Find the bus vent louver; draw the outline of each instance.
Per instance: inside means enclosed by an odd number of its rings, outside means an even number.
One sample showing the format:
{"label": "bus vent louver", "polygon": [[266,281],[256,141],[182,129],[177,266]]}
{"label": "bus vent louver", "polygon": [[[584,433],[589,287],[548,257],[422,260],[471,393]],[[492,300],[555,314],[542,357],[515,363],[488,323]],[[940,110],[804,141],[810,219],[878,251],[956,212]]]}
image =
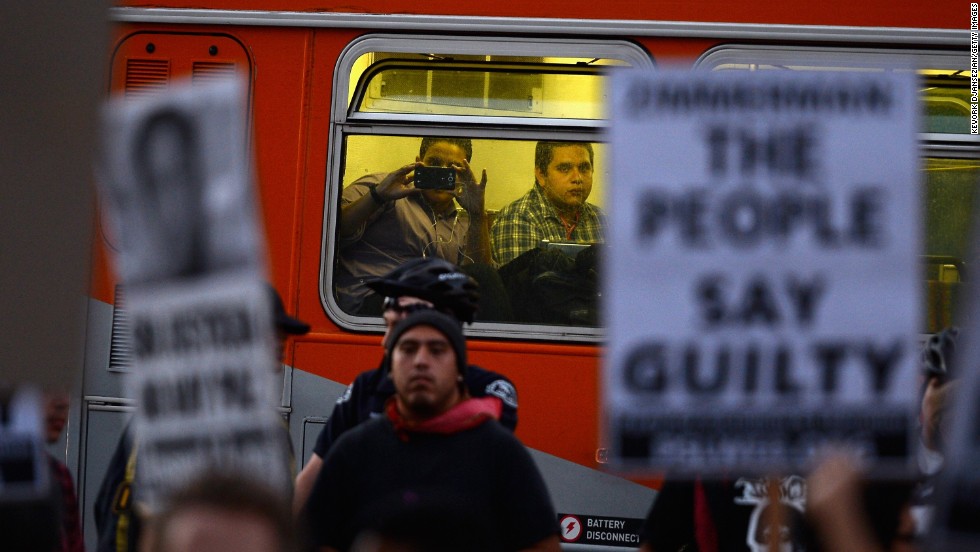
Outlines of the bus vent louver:
{"label": "bus vent louver", "polygon": [[166,90],[170,74],[170,60],[128,59],[126,65],[125,94],[126,98],[138,98],[156,95]]}
{"label": "bus vent louver", "polygon": [[236,74],[236,64],[231,62],[193,62],[192,79],[193,84],[200,84],[233,78]]}
{"label": "bus vent louver", "polygon": [[132,366],[132,352],[128,337],[129,327],[128,315],[125,309],[125,294],[122,286],[117,285],[115,289],[115,297],[113,315],[108,370],[113,371],[128,371]]}

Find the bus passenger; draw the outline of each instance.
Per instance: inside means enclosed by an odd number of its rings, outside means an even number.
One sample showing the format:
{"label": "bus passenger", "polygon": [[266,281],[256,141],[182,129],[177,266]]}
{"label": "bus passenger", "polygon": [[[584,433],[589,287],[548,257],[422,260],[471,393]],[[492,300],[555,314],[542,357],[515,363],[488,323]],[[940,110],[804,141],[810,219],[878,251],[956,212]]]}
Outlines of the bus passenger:
{"label": "bus passenger", "polygon": [[[380,315],[382,297],[375,295],[364,285],[367,280],[387,273],[408,260],[420,257],[438,257],[460,265],[490,262],[489,236],[484,207],[487,177],[485,169],[478,183],[469,165],[472,154],[472,142],[468,139],[428,137],[423,139],[416,161],[387,174],[370,174],[358,179],[343,191],[339,233],[340,250],[335,279],[337,302],[346,313],[368,315]],[[420,189],[415,186],[415,169],[420,166],[433,167],[453,167],[456,171],[455,190]]]}
{"label": "bus passenger", "polygon": [[538,247],[541,241],[592,243],[603,241],[604,215],[600,209],[587,201],[593,185],[594,155],[592,144],[584,142],[553,142],[543,141],[537,143],[535,151],[535,183],[525,195],[500,210],[492,229],[493,258],[500,266],[508,263],[525,252]]}
{"label": "bus passenger", "polygon": [[[491,550],[559,550],[557,519],[545,483],[531,456],[519,440],[497,423],[502,404],[494,398],[468,398],[465,390],[466,344],[459,322],[430,308],[412,313],[393,327],[386,342],[389,376],[395,386],[395,395],[386,402],[383,415],[370,420],[346,434],[331,448],[305,508],[313,542],[322,551],[349,550],[353,542],[392,501],[418,502],[433,497],[454,497],[462,501],[493,530],[473,538]],[[431,530],[441,531],[441,523],[433,523]]]}
{"label": "bus passenger", "polygon": [[[386,344],[392,327],[411,313],[423,309],[433,309],[452,317],[461,326],[463,322],[472,322],[478,306],[479,295],[477,283],[457,267],[441,259],[429,258],[409,261],[383,277],[368,282],[369,287],[385,297],[383,317],[387,330],[382,339],[382,347]],[[294,511],[298,512],[304,505],[329,449],[344,432],[369,419],[381,415],[386,401],[396,392],[387,370],[388,358],[383,355],[379,368],[360,373],[335,405],[315,444],[311,457],[297,477],[294,495]],[[503,375],[472,365],[465,372],[466,394],[473,397],[495,396],[503,406],[499,422],[513,432],[517,424],[517,392],[510,380]]]}

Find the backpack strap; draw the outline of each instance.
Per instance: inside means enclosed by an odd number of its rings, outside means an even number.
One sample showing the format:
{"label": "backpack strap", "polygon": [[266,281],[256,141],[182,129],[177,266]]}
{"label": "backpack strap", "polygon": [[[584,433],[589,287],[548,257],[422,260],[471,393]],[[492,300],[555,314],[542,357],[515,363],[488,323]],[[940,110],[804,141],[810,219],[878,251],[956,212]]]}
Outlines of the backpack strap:
{"label": "backpack strap", "polygon": [[138,444],[135,440],[127,462],[124,479],[117,488],[113,503],[113,511],[119,516],[116,528],[116,552],[130,552],[129,535],[132,515],[134,515],[132,491],[135,477]]}

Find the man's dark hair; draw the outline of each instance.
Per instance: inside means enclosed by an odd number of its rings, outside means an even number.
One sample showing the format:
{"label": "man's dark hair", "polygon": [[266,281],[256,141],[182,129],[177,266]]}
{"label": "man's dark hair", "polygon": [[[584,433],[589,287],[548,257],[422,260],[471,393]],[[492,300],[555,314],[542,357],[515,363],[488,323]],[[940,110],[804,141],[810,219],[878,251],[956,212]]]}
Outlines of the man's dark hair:
{"label": "man's dark hair", "polygon": [[469,139],[461,138],[439,137],[426,137],[422,139],[420,147],[419,158],[424,159],[427,151],[433,144],[444,142],[457,146],[463,150],[468,163],[471,159],[473,154],[472,141]]}
{"label": "man's dark hair", "polygon": [[211,471],[182,487],[170,496],[164,508],[153,520],[154,527],[153,552],[166,552],[167,532],[174,518],[189,508],[206,508],[234,514],[253,515],[268,521],[274,529],[280,552],[294,552],[298,550],[296,531],[288,502],[283,496],[261,483],[237,476]]}
{"label": "man's dark hair", "polygon": [[554,149],[561,147],[580,147],[584,148],[588,151],[590,163],[594,166],[594,151],[591,143],[587,142],[568,142],[546,141],[539,141],[536,146],[535,153],[535,165],[541,172],[546,174],[549,166],[554,156]]}

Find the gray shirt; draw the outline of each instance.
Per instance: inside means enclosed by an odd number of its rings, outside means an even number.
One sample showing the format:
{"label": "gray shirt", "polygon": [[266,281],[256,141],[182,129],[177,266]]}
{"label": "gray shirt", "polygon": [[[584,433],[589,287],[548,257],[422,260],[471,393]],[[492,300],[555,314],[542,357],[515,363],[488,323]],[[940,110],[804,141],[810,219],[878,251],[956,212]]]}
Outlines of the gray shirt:
{"label": "gray shirt", "polygon": [[[338,304],[346,312],[355,313],[372,290],[363,285],[365,280],[383,275],[412,258],[435,256],[460,265],[466,258],[466,234],[470,225],[469,214],[459,207],[447,214],[436,214],[421,195],[414,194],[407,197],[389,202],[374,212],[353,236],[341,239],[339,259],[334,280]],[[343,190],[341,202],[345,206],[368,194],[371,188],[383,180],[386,174],[378,172],[360,178]]]}

